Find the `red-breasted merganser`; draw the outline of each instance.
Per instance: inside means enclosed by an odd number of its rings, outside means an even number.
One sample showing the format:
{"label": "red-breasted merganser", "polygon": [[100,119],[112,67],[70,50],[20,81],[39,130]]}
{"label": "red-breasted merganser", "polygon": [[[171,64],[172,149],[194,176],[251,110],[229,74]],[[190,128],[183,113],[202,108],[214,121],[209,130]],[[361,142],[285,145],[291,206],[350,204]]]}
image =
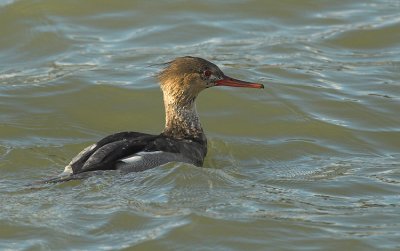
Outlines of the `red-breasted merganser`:
{"label": "red-breasted merganser", "polygon": [[158,135],[136,132],[122,132],[110,135],[83,150],[66,166],[64,172],[55,180],[60,181],[73,179],[91,171],[102,170],[109,170],[142,171],[159,166],[166,163],[175,161],[188,163],[197,166],[202,166],[207,152],[207,141],[196,110],[195,100],[198,94],[204,89],[215,86],[223,86],[257,88],[265,88],[262,84],[246,82],[226,76],[216,65],[202,58],[186,56],[177,58],[170,62],[158,75],[163,93],[166,118],[164,131]]}

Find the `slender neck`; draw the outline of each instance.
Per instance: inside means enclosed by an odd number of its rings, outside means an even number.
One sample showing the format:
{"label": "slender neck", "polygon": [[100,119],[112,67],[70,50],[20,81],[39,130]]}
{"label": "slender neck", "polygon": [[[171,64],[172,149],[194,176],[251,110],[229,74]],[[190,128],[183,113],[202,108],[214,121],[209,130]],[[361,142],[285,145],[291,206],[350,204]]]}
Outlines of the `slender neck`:
{"label": "slender neck", "polygon": [[167,136],[179,139],[205,139],[204,135],[197,112],[195,102],[195,96],[185,95],[176,95],[176,93],[172,93],[165,90],[163,90],[164,98],[164,102],[166,118],[165,128],[164,129],[163,134]]}

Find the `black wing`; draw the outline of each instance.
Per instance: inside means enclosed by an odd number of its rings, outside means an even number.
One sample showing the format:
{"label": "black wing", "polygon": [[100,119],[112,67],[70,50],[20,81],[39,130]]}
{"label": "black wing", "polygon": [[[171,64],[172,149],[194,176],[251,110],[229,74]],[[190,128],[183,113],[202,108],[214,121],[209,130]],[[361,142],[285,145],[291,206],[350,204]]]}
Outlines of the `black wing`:
{"label": "black wing", "polygon": [[100,141],[84,150],[73,159],[69,165],[72,168],[73,174],[76,174],[84,172],[99,170],[110,170],[115,169],[115,163],[120,159],[144,150],[148,144],[152,142],[158,136],[143,133],[133,132],[121,132],[106,137],[101,140]]}
{"label": "black wing", "polygon": [[151,152],[158,151],[174,153],[178,153],[185,158],[183,161],[198,166],[202,166],[207,150],[206,140],[200,142],[191,140],[178,140],[167,137],[163,134],[157,135],[153,135],[135,132],[121,132],[106,137],[95,144],[85,149],[75,157],[67,167],[71,168],[74,175],[86,172],[100,170],[115,170],[118,162],[122,159],[133,155],[138,152],[145,151]]}

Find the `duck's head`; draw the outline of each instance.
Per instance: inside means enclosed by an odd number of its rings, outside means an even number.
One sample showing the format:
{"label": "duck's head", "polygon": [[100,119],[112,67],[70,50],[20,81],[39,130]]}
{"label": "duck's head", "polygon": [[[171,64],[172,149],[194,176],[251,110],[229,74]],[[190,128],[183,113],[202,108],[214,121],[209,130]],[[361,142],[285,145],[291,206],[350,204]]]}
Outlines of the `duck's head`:
{"label": "duck's head", "polygon": [[169,97],[176,101],[193,101],[201,91],[207,88],[215,86],[248,87],[246,88],[265,88],[262,84],[248,82],[232,78],[226,75],[214,64],[202,58],[186,56],[187,57],[179,57],[168,63],[166,68],[158,75],[164,95],[171,96]]}

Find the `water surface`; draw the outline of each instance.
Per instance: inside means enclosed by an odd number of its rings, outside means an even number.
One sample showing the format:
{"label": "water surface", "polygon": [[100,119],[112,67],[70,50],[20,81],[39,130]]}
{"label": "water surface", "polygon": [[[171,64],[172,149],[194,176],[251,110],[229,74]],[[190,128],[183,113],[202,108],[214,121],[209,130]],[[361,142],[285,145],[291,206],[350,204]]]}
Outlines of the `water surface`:
{"label": "water surface", "polygon": [[[400,115],[400,2],[396,0],[368,1],[233,1],[228,4],[224,1],[185,2],[181,1],[98,1],[2,0],[0,6],[0,176],[0,249],[19,250],[374,250],[400,250]],[[204,91],[198,99],[197,105],[208,140],[209,151],[203,169],[180,163],[172,163],[144,172],[125,175],[110,172],[84,180],[54,185],[26,186],[33,182],[59,173],[75,154],[88,145],[111,133],[130,130],[157,133],[162,130],[164,121],[161,92],[154,76],[160,69],[160,64],[182,55],[198,56],[211,60],[233,77],[265,84],[265,90],[214,88]]]}

